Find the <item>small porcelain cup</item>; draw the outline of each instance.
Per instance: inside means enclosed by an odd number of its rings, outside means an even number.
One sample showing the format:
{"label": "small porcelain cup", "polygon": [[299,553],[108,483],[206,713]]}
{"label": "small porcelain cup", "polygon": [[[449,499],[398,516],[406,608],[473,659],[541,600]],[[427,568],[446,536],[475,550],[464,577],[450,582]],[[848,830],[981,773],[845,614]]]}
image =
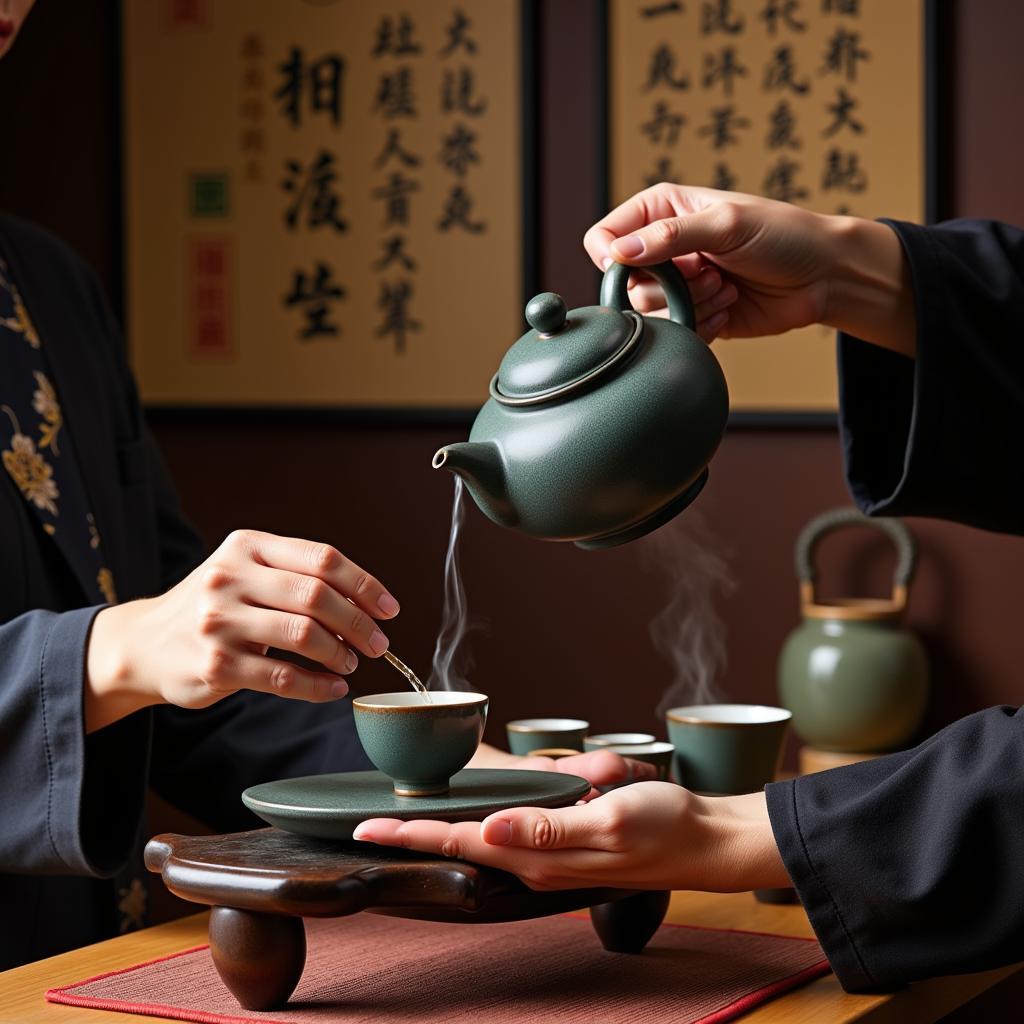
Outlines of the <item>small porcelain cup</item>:
{"label": "small porcelain cup", "polygon": [[605,748],[632,760],[653,765],[657,771],[656,779],[660,781],[667,780],[675,748],[670,742],[654,741],[646,744],[634,744],[611,746]]}
{"label": "small porcelain cup", "polygon": [[352,701],[357,732],[368,757],[377,768],[392,779],[395,793],[401,796],[432,796],[448,793],[450,777],[466,766],[482,740],[489,699],[483,694],[448,691],[430,692],[429,703],[423,695],[413,691],[360,696]]}
{"label": "small porcelain cup", "polygon": [[567,718],[537,718],[518,720],[507,723],[506,728],[510,752],[522,756],[529,755],[538,749],[549,748],[572,749],[576,751],[583,751],[583,740],[590,726],[586,721]]}
{"label": "small porcelain cup", "polygon": [[585,751],[589,751],[614,747],[632,746],[649,744],[655,742],[655,736],[650,734],[629,732],[622,732],[591,735],[584,737],[583,746]]}
{"label": "small porcelain cup", "polygon": [[707,794],[738,794],[758,791],[775,777],[781,756],[784,736],[792,714],[786,709],[759,705],[733,704],[709,704],[675,708],[666,712],[669,738],[675,747],[674,766],[676,781],[694,791]]}
{"label": "small porcelain cup", "polygon": [[[656,781],[667,781],[674,751],[673,745],[666,742],[655,741],[647,744],[628,744],[616,746],[607,746],[594,749],[605,749],[618,754],[623,757],[653,765],[657,773],[655,777]],[[633,778],[632,773],[619,783],[598,787],[599,792],[606,793],[641,780]]]}

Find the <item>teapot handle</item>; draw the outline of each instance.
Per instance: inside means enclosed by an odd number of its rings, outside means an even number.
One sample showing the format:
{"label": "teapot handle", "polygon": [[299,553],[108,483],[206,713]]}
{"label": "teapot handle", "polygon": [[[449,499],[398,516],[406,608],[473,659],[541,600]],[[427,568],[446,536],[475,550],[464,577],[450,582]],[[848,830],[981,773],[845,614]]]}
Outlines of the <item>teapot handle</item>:
{"label": "teapot handle", "polygon": [[601,306],[624,310],[631,308],[627,287],[630,273],[638,269],[650,274],[659,282],[664,290],[671,319],[695,332],[696,326],[695,314],[689,291],[684,278],[673,262],[667,261],[658,264],[637,268],[614,262],[610,264],[603,277],[599,302]]}
{"label": "teapot handle", "polygon": [[815,589],[817,573],[813,556],[818,543],[826,534],[847,526],[861,526],[874,529],[886,535],[896,547],[898,558],[894,574],[892,604],[895,610],[902,610],[906,603],[907,589],[914,572],[916,559],[916,543],[908,528],[897,518],[869,518],[855,508],[841,507],[821,514],[807,524],[798,537],[795,550],[796,571],[800,583],[802,604],[806,606],[816,604]]}

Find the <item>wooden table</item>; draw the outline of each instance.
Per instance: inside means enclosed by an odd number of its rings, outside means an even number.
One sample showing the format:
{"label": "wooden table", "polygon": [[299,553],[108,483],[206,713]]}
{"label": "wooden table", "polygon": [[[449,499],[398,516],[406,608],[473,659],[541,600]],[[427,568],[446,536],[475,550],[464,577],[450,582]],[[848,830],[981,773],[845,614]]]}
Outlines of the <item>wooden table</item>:
{"label": "wooden table", "polygon": [[[48,989],[206,942],[208,914],[201,913],[164,925],[114,939],[0,974],[0,1021],[21,1024],[132,1024],[143,1021],[167,1023],[165,1019],[77,1008],[46,1003],[42,994]],[[825,1024],[856,1021],[874,1024],[930,1024],[1022,969],[1023,964],[994,971],[939,979],[915,985],[893,995],[859,996],[845,994],[831,974],[761,1007],[743,1018],[745,1024]],[[675,892],[666,920],[674,923],[754,930],[787,935],[808,936],[813,933],[801,907],[758,904],[750,894],[712,894]]]}

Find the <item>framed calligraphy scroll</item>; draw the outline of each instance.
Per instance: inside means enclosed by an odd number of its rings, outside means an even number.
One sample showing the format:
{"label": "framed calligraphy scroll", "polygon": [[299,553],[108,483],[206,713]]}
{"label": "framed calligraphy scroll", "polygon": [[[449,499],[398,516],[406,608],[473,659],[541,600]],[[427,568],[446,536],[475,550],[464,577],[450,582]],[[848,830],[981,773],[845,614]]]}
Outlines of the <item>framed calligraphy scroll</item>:
{"label": "framed calligraphy scroll", "polygon": [[[932,218],[934,160],[933,3],[926,0],[654,0],[606,0],[608,76],[608,192],[612,206],[656,181],[673,181],[766,195],[823,212],[921,221]],[[714,347],[728,378],[733,413],[743,422],[788,420],[814,422],[834,420],[837,396],[833,331],[814,325],[774,339],[719,339]]]}
{"label": "framed calligraphy scroll", "polygon": [[145,403],[159,407],[294,407],[364,410],[459,411],[478,407],[509,340],[521,332],[524,295],[532,291],[531,2],[525,0],[128,0],[124,5],[128,320],[133,363]]}

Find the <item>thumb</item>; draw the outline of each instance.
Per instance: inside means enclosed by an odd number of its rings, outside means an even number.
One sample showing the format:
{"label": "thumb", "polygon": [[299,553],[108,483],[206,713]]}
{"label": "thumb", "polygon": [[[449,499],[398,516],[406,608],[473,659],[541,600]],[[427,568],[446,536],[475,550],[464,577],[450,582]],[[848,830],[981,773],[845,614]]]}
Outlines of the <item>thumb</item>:
{"label": "thumb", "polygon": [[705,252],[712,256],[728,251],[737,245],[740,227],[740,208],[730,203],[720,203],[691,214],[656,220],[610,243],[610,252],[615,259],[628,264],[643,266],[661,262],[695,252]]}
{"label": "thumb", "polygon": [[539,850],[551,850],[589,847],[594,831],[593,815],[589,812],[586,804],[552,810],[546,810],[534,808],[518,808],[501,811],[486,818],[481,825],[481,838],[489,845],[511,846]]}

